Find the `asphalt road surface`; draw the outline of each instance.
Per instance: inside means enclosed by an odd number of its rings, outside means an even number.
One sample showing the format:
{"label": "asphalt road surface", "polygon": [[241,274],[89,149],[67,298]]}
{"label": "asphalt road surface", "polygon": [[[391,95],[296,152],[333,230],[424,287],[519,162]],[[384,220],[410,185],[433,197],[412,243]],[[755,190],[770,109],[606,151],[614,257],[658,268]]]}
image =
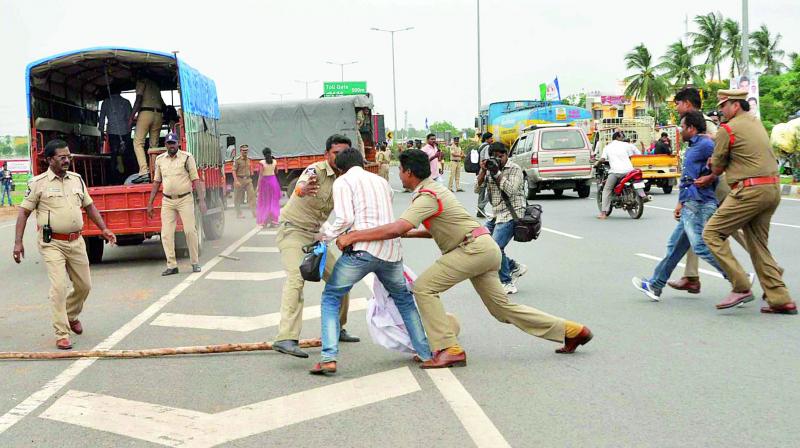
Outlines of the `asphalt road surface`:
{"label": "asphalt road surface", "polygon": [[[508,254],[530,268],[512,299],[590,326],[596,338],[571,357],[553,353],[559,345],[532,337],[491,318],[467,281],[443,295],[446,308],[458,316],[469,364],[466,368],[422,372],[406,355],[385,350],[369,341],[364,308],[370,291],[363,283],[355,286],[347,330],[362,337],[362,343],[341,345],[339,373],[329,378],[308,375],[319,349],[307,361],[272,352],[130,360],[32,361],[0,362],[0,446],[72,447],[225,446],[245,447],[376,446],[501,447],[759,447],[800,445],[795,428],[800,400],[797,372],[800,367],[800,317],[760,315],[758,302],[723,312],[713,307],[729,290],[727,282],[707,272],[701,273],[702,294],[693,295],[666,289],[660,303],[652,303],[632,287],[630,277],[650,275],[675,224],[670,213],[678,197],[653,190],[654,198],[639,221],[616,210],[606,222],[597,221],[594,195],[584,200],[569,192],[560,198],[544,194],[535,200],[543,205],[545,230],[538,242],[511,244]],[[137,247],[107,247],[104,263],[91,267],[94,287],[81,316],[85,334],[72,337],[75,350],[148,348],[271,340],[276,334],[283,274],[273,234],[255,229],[253,219],[237,220],[229,210],[225,237],[203,247],[201,274],[189,274],[188,260],[180,260],[181,274],[163,278],[163,254],[158,239]],[[27,257],[19,267],[11,261],[12,221],[0,222],[0,234],[7,251],[0,264],[0,351],[52,351],[54,346],[47,299],[48,282],[36,247],[31,219],[26,240]],[[770,245],[795,299],[800,298],[800,201],[784,200],[774,217]],[[437,258],[438,251],[432,241],[405,240],[406,263],[419,274]],[[318,337],[320,284],[307,284],[303,337]],[[473,212],[472,175],[464,175],[466,191],[457,196]],[[399,191],[394,199],[396,217],[408,205],[411,195]],[[748,269],[752,265],[738,246],[733,250]],[[394,170],[392,185],[401,190]]]}

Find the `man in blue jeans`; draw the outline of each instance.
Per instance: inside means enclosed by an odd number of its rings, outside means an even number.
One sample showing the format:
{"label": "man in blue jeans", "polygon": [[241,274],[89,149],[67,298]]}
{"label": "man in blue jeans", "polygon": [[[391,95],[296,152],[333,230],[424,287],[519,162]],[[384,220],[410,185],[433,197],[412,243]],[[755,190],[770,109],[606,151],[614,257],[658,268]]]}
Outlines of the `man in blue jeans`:
{"label": "man in blue jeans", "polygon": [[513,162],[509,161],[508,150],[503,143],[493,142],[488,147],[490,158],[482,161],[476,184],[476,192],[482,188],[486,188],[487,195],[494,211],[494,218],[486,223],[486,227],[501,250],[502,258],[499,276],[504,289],[507,294],[517,293],[516,280],[527,272],[526,266],[511,259],[507,256],[505,249],[513,238],[514,225],[512,212],[503,197],[504,192],[517,216],[523,216],[527,204],[526,193],[523,188],[524,178],[521,167]]}
{"label": "man in blue jeans", "polygon": [[11,188],[13,183],[13,179],[11,171],[8,168],[7,162],[4,162],[3,165],[2,170],[0,170],[0,186],[2,189],[2,195],[0,198],[0,206],[4,206],[6,197],[8,198],[8,205],[13,206],[11,194]]}
{"label": "man in blue jeans", "polygon": [[[372,272],[382,284],[396,305],[410,336],[412,344],[420,360],[429,360],[432,356],[419,313],[412,295],[405,282],[400,237],[389,240],[357,243],[346,249],[336,263],[323,291],[321,302],[321,317],[322,353],[321,362],[315,364],[309,373],[321,375],[336,372],[340,329],[339,311],[342,299],[356,283]],[[333,193],[335,220],[324,224],[318,238],[327,241],[332,240],[350,230],[363,230],[388,224],[394,221],[392,202],[392,190],[387,181],[379,176],[364,170],[364,158],[358,150],[349,147],[335,158],[336,167],[343,173],[333,184]]]}
{"label": "man in blue jeans", "polygon": [[683,139],[689,142],[689,146],[684,155],[684,162],[680,186],[679,201],[675,208],[674,215],[678,223],[667,244],[667,254],[656,267],[651,279],[642,279],[635,277],[632,280],[634,287],[643,293],[653,301],[659,301],[662,291],[674,269],[691,246],[696,255],[707,262],[724,276],[724,272],[704,242],[702,235],[706,223],[717,209],[717,201],[715,193],[716,182],[703,187],[697,186],[694,181],[709,172],[708,161],[714,151],[714,141],[705,134],[706,124],[702,112],[692,111],[685,114],[681,120],[681,134]]}

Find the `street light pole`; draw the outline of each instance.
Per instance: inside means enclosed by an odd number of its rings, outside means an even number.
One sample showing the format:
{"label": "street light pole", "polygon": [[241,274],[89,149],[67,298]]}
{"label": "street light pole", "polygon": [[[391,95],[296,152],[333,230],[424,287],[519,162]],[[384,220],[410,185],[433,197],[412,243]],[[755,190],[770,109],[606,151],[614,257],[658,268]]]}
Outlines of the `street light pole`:
{"label": "street light pole", "polygon": [[283,101],[283,97],[288,95],[291,93],[289,92],[272,92],[271,95],[278,96],[281,102]]}
{"label": "street light pole", "polygon": [[394,34],[396,33],[413,29],[413,27],[408,27],[400,29],[390,30],[380,29],[374,27],[370,29],[374,31],[385,32],[390,33],[391,37],[392,61],[392,68],[393,90],[393,107],[394,115],[393,113],[394,123],[394,135],[396,140],[398,136],[397,121],[397,113],[396,90],[396,80],[395,57]]}
{"label": "street light pole", "polygon": [[742,49],[741,53],[742,61],[740,72],[740,76],[749,76],[749,23],[748,0],[742,0],[742,39],[741,43]]}
{"label": "street light pole", "polygon": [[309,97],[309,92],[308,88],[309,84],[319,82],[318,80],[309,81],[301,80],[295,80],[295,82],[303,84],[305,84],[305,98],[308,99]]}
{"label": "street light pole", "polygon": [[343,67],[346,65],[350,65],[355,64],[359,61],[354,61],[342,63],[329,61],[326,61],[327,64],[335,65],[339,65],[341,70],[341,80],[343,83],[344,79],[344,74]]}
{"label": "street light pole", "polygon": [[478,112],[479,116],[482,105],[481,92],[481,63],[480,52],[481,48],[480,29],[480,0],[477,0],[477,86],[478,108]]}

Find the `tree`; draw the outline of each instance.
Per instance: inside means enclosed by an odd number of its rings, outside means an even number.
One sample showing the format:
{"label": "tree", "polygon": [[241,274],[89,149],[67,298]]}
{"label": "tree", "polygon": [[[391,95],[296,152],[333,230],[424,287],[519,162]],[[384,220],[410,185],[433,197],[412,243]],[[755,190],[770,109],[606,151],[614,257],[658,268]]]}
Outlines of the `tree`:
{"label": "tree", "polygon": [[21,144],[17,144],[14,148],[14,154],[17,156],[23,157],[27,157],[29,154],[29,147],[27,143],[19,143]]}
{"label": "tree", "polygon": [[732,78],[740,74],[742,66],[741,53],[742,49],[741,42],[742,36],[740,26],[737,21],[730,19],[725,19],[723,26],[723,35],[724,37],[721,57],[731,59],[729,75]]}
{"label": "tree", "polygon": [[462,135],[465,134],[466,134],[467,138],[470,139],[474,138],[476,134],[476,129],[474,128],[463,128],[461,131]]}
{"label": "tree", "polygon": [[729,83],[728,79],[723,81],[711,81],[706,84],[705,88],[701,90],[703,105],[702,110],[706,113],[717,110],[716,103],[717,105],[717,92],[720,90],[724,90],[729,88]]}
{"label": "tree", "polygon": [[693,41],[691,45],[692,53],[696,55],[706,55],[705,66],[710,69],[711,79],[714,80],[714,66],[717,68],[718,79],[721,79],[721,73],[720,62],[722,58],[723,36],[723,18],[720,12],[712,12],[705,15],[699,15],[694,18],[694,22],[698,27],[698,32],[690,32],[688,35]]}
{"label": "tree", "polygon": [[451,135],[460,135],[460,131],[451,123],[447,121],[437,121],[430,125],[430,132],[451,132]]}
{"label": "tree", "polygon": [[762,24],[759,29],[753,32],[750,37],[753,57],[754,61],[764,68],[763,73],[769,75],[776,75],[780,74],[782,70],[787,68],[781,60],[785,55],[784,51],[777,48],[783,36],[779,33],[773,37],[770,33],[766,25]]}
{"label": "tree", "polygon": [[562,104],[586,108],[586,100],[587,96],[584,92],[579,94],[573,94],[566,97],[562,100]]}
{"label": "tree", "polygon": [[13,155],[14,151],[13,147],[7,144],[0,144],[0,155],[8,157]]}
{"label": "tree", "polygon": [[625,55],[626,67],[629,70],[635,70],[634,74],[627,76],[624,80],[627,85],[625,92],[626,97],[627,96],[645,100],[648,107],[657,109],[658,104],[663,103],[669,93],[669,86],[667,81],[662,77],[656,73],[656,68],[652,64],[652,55],[643,43],[635,47],[632,51]]}
{"label": "tree", "polygon": [[704,85],[703,74],[706,68],[704,65],[693,65],[693,58],[689,48],[685,46],[681,40],[679,40],[669,46],[664,56],[661,57],[661,63],[655,67],[663,72],[663,76],[671,81],[674,87],[684,87],[691,83],[696,86],[700,86]]}

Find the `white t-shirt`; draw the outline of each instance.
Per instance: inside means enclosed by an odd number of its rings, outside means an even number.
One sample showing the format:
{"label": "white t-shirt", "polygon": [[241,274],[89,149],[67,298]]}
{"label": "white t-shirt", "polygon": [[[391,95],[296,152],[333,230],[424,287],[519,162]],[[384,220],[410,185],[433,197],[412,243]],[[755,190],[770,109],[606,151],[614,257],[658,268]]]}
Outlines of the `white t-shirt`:
{"label": "white t-shirt", "polygon": [[601,158],[607,160],[610,165],[610,173],[619,174],[626,174],[634,169],[630,160],[630,156],[642,153],[633,144],[624,142],[619,140],[614,140],[605,147],[601,156]]}

